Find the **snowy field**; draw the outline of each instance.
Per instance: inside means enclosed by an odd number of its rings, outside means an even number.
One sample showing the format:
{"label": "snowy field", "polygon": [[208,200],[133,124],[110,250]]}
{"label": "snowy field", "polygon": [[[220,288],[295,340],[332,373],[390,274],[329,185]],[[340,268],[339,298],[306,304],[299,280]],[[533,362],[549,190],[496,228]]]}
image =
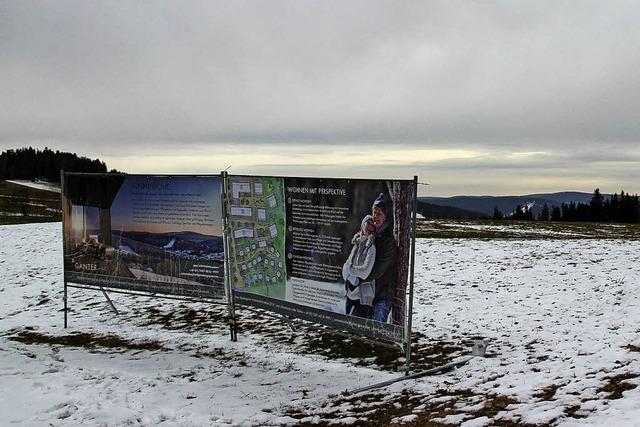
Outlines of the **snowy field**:
{"label": "snowy field", "polygon": [[36,182],[28,180],[7,180],[7,182],[28,187],[60,194],[61,190],[59,186],[53,183],[42,181]]}
{"label": "snowy field", "polygon": [[417,369],[425,369],[469,354],[472,339],[485,338],[491,341],[486,358],[475,358],[455,371],[345,398],[340,392],[396,377],[395,369],[403,363],[400,354],[340,338],[305,326],[293,334],[276,319],[242,311],[238,343],[229,342],[223,307],[111,294],[122,315],[114,316],[98,292],[70,289],[70,328],[63,330],[61,227],[59,223],[0,226],[0,425],[257,425],[346,423],[360,425],[410,424],[427,425],[640,425],[640,240],[522,240],[418,239],[414,322]]}
{"label": "snowy field", "polygon": [[493,220],[460,220],[438,219],[424,219],[417,222],[417,232],[420,237],[433,238],[495,238],[504,239],[508,238],[523,239],[618,239],[624,238],[631,239],[640,239],[640,225],[634,224],[572,222]]}

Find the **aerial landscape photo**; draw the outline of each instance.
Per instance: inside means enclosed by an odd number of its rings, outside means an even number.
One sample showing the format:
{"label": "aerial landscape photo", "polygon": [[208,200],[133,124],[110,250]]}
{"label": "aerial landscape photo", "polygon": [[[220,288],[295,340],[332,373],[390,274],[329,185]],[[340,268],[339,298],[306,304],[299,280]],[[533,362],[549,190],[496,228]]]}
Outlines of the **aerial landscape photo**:
{"label": "aerial landscape photo", "polygon": [[126,287],[130,279],[167,284],[207,285],[218,288],[218,292],[223,292],[223,270],[224,252],[220,221],[216,219],[220,211],[220,186],[218,178],[125,176],[113,174],[100,176],[67,175],[62,193],[65,216],[64,221],[65,270],[69,280],[93,281],[97,285],[109,280],[111,285]]}
{"label": "aerial landscape photo", "polygon": [[400,426],[525,427],[640,426],[640,82],[640,10],[634,2],[496,1],[200,1],[177,2],[2,0],[0,8],[0,426]]}

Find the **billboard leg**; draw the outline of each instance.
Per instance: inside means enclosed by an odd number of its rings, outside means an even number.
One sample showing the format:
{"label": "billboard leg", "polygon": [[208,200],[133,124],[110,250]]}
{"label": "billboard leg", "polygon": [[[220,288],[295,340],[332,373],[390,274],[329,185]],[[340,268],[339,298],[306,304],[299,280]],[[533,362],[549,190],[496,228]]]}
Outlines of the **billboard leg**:
{"label": "billboard leg", "polygon": [[230,316],[230,329],[231,341],[233,342],[237,342],[237,320],[235,312],[235,308],[234,305],[231,309]]}
{"label": "billboard leg", "polygon": [[415,252],[416,228],[417,206],[417,191],[418,177],[414,175],[413,190],[413,201],[411,246],[410,263],[409,300],[408,309],[406,315],[406,321],[405,360],[406,366],[405,375],[409,376],[410,372],[411,350],[411,334],[412,326],[413,304],[414,282]]}
{"label": "billboard leg", "polygon": [[231,302],[229,306],[230,307],[231,333],[231,338],[232,342],[237,342],[237,328],[238,330],[237,322],[236,309],[235,304],[235,300],[233,296],[233,291],[231,291],[230,294],[231,298]]}
{"label": "billboard leg", "polygon": [[111,309],[116,315],[119,315],[119,313],[112,301],[106,292],[103,287],[100,287],[100,291],[101,290]]}
{"label": "billboard leg", "polygon": [[227,183],[228,175],[226,171],[221,171],[221,178],[222,187],[221,196],[222,217],[223,229],[223,244],[225,256],[224,263],[224,277],[225,289],[227,296],[228,315],[229,319],[230,333],[231,342],[237,342],[237,327],[235,309],[235,305],[230,267],[229,256],[229,227],[227,207],[227,194],[228,190]]}
{"label": "billboard leg", "polygon": [[232,308],[229,313],[230,337],[232,342],[236,342],[237,340],[237,326],[236,322],[235,309]]}
{"label": "billboard leg", "polygon": [[68,325],[68,301],[67,303],[68,297],[68,292],[67,283],[65,279],[64,284],[63,302],[64,322],[64,328],[66,329]]}
{"label": "billboard leg", "polygon": [[60,170],[60,178],[61,186],[60,193],[61,197],[62,219],[62,236],[63,270],[63,283],[64,287],[63,292],[63,301],[64,323],[64,328],[66,329],[68,325],[68,290],[66,276],[65,271],[65,260],[64,258],[66,254],[66,240],[67,236],[65,232],[66,230],[66,223],[65,219],[66,215],[66,210],[67,206],[65,202],[65,174],[64,170]]}

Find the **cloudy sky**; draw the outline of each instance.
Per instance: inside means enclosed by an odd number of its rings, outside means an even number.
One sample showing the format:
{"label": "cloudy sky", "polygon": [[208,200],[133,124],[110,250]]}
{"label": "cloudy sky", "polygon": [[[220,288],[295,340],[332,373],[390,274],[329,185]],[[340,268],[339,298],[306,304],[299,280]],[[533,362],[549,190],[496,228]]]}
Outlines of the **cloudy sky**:
{"label": "cloudy sky", "polygon": [[229,172],[280,175],[421,178],[421,195],[512,194],[567,190],[640,191],[640,9],[635,1],[507,1],[501,2],[411,1],[193,1],[0,1],[0,149],[47,146],[105,160],[109,166],[133,173],[215,173],[230,166]]}

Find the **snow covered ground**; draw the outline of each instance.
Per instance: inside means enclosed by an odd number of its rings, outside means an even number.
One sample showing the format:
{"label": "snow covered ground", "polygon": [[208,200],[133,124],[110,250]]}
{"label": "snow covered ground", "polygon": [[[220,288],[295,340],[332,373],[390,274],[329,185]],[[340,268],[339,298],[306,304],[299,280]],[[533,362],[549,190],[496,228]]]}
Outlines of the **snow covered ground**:
{"label": "snow covered ground", "polygon": [[595,223],[583,222],[520,221],[506,220],[458,220],[436,219],[424,219],[417,221],[417,232],[420,237],[431,238],[495,238],[502,239],[506,238],[527,239],[580,239],[584,238],[609,239],[640,239],[640,228],[638,224]]}
{"label": "snow covered ground", "polygon": [[371,347],[304,326],[294,335],[279,320],[242,311],[238,343],[229,342],[224,308],[211,305],[110,294],[122,315],[113,316],[99,292],[70,289],[70,328],[63,330],[61,227],[59,223],[0,226],[0,410],[2,424],[43,425],[253,425],[349,423],[379,425],[388,423],[487,425],[553,424],[562,425],[639,425],[640,410],[640,240],[524,240],[418,239],[414,326],[416,334],[415,358],[419,369],[442,364],[469,353],[473,338],[487,338],[490,342],[487,358],[477,358],[455,371],[348,397],[340,392],[398,376],[394,369],[403,364],[400,355],[382,348],[374,355]]}
{"label": "snow covered ground", "polygon": [[28,180],[8,180],[6,181],[15,184],[37,189],[43,190],[56,193],[60,193],[61,191],[60,187],[55,184],[43,181],[36,182]]}

